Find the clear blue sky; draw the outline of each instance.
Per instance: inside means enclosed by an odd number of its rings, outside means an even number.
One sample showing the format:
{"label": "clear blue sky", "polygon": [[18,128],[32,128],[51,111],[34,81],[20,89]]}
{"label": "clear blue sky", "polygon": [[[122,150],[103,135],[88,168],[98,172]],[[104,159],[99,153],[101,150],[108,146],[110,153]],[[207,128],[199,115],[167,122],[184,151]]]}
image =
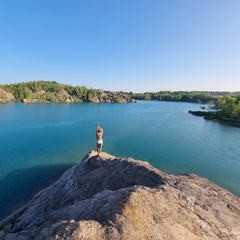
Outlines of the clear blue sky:
{"label": "clear blue sky", "polygon": [[169,90],[173,91],[180,90],[217,90],[240,91],[240,0],[63,0],[0,0],[0,84],[5,84],[38,80],[53,80],[60,83],[83,86],[115,91],[120,90],[138,92]]}

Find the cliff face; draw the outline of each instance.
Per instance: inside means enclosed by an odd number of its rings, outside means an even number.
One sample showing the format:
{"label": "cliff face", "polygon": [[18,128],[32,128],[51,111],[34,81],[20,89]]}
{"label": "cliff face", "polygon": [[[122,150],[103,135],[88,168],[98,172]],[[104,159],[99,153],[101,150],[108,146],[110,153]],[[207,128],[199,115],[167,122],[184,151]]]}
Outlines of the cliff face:
{"label": "cliff face", "polygon": [[121,93],[115,93],[108,91],[99,91],[96,95],[96,96],[91,98],[90,101],[93,102],[116,102],[121,103],[136,102],[136,100],[129,97],[125,94]]}
{"label": "cliff face", "polygon": [[129,159],[122,159],[103,153],[98,157],[95,152],[91,152],[79,163],[65,172],[59,180],[47,188],[38,193],[30,202],[0,223],[0,239],[8,240],[13,239],[112,239],[215,239],[240,239],[240,199],[224,189],[203,178],[193,175],[170,175],[156,169],[146,162]]}
{"label": "cliff face", "polygon": [[0,102],[9,102],[16,101],[15,97],[10,93],[0,88]]}

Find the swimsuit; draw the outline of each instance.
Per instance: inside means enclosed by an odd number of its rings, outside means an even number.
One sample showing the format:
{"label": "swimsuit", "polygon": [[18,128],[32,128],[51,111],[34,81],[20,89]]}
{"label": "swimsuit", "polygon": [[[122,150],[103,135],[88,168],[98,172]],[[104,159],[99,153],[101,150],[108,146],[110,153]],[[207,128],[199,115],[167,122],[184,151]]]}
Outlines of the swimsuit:
{"label": "swimsuit", "polygon": [[100,138],[98,141],[97,139],[97,144],[102,144],[103,142],[102,138],[101,140]]}

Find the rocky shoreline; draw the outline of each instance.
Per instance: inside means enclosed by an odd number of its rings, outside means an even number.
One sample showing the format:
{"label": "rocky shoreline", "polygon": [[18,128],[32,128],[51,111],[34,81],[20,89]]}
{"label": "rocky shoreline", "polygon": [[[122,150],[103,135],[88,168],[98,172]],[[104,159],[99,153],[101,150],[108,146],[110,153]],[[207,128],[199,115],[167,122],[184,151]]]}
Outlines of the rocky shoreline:
{"label": "rocky shoreline", "polygon": [[195,116],[205,117],[203,118],[206,120],[211,120],[215,122],[219,122],[225,124],[237,127],[240,127],[240,121],[236,121],[232,119],[228,118],[221,117],[218,112],[208,111],[195,111],[189,110],[189,113]]}
{"label": "rocky shoreline", "polygon": [[17,239],[92,239],[190,239],[240,239],[240,199],[229,192],[206,179],[193,174],[177,175],[167,174],[152,167],[149,163],[129,158],[118,158],[105,153],[97,156],[95,151],[92,151],[78,164],[68,170],[54,183],[34,196],[27,204],[0,223],[0,239],[8,240]]}
{"label": "rocky shoreline", "polygon": [[49,92],[44,90],[39,91],[33,94],[32,98],[25,98],[20,101],[11,93],[4,90],[0,88],[0,103],[3,102],[14,102],[33,103],[54,102],[64,102],[68,103],[75,102],[83,102],[104,103],[136,103],[137,101],[127,95],[120,92],[102,91],[97,91],[96,95],[90,96],[87,98],[82,97],[78,98],[75,98],[68,93],[68,92],[64,90],[60,90],[56,92],[52,93]]}

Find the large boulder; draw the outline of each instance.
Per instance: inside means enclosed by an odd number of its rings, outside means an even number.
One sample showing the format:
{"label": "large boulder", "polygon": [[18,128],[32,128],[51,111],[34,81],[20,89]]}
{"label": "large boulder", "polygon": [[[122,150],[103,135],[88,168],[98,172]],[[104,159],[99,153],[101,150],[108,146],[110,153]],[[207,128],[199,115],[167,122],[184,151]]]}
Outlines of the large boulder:
{"label": "large boulder", "polygon": [[78,164],[66,171],[59,180],[37,194],[23,207],[0,223],[0,239],[8,240],[43,239],[146,239],[240,239],[240,199],[229,192],[206,179],[193,174],[179,175],[172,175],[159,171],[146,162],[136,160],[129,158],[119,158],[103,153],[98,157],[93,150]]}

